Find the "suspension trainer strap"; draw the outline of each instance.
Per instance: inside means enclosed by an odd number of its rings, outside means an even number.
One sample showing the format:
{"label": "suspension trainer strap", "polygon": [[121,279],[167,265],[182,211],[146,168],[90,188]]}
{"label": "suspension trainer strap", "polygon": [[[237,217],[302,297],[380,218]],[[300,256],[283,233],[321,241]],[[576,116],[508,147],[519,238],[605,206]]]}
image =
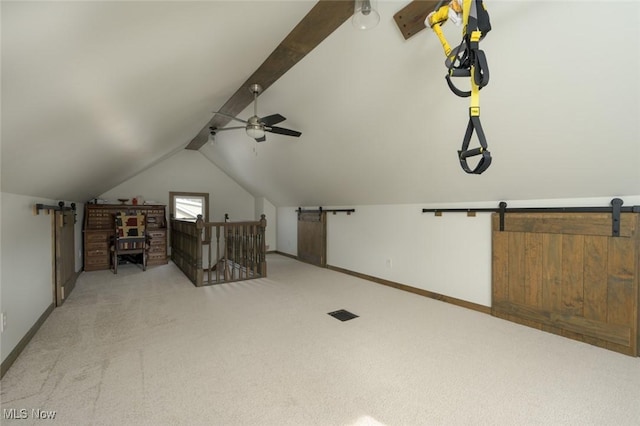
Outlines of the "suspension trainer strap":
{"label": "suspension trainer strap", "polygon": [[[436,10],[428,16],[426,22],[438,37],[445,53],[445,65],[448,71],[445,77],[450,90],[458,97],[470,97],[469,120],[461,148],[458,152],[458,156],[461,167],[468,174],[482,174],[491,164],[491,156],[480,120],[480,90],[489,83],[489,69],[485,54],[479,47],[479,42],[491,29],[488,13],[485,8],[482,0],[452,0],[447,6],[439,2]],[[460,12],[462,16],[462,42],[452,50],[440,27],[450,18],[460,23]],[[452,77],[465,77],[470,79],[471,91],[460,90],[452,81]],[[469,149],[471,138],[475,131],[478,138],[480,147]],[[468,165],[468,158],[480,156],[480,160],[473,168]]]}
{"label": "suspension trainer strap", "polygon": [[[490,166],[492,159],[480,120],[480,90],[489,83],[489,72],[486,57],[483,51],[479,49],[479,42],[491,28],[488,15],[481,0],[464,0],[463,7],[463,41],[457,49],[456,59],[450,63],[449,72],[447,76],[447,82],[451,90],[459,96],[461,92],[466,97],[470,97],[469,120],[461,148],[458,152],[458,156],[462,169],[468,174],[482,174]],[[463,92],[453,86],[450,76],[470,76],[471,91]],[[470,141],[475,130],[480,146],[469,150]],[[480,156],[480,159],[474,168],[469,166],[468,158]]]}
{"label": "suspension trainer strap", "polygon": [[[482,174],[490,166],[492,158],[488,148],[486,138],[480,120],[480,89],[488,83],[489,76],[487,68],[484,73],[482,69],[479,70],[475,67],[480,66],[482,61],[486,67],[486,59],[478,48],[478,44],[482,36],[480,30],[473,30],[468,40],[470,64],[471,62],[469,73],[471,86],[470,95],[469,121],[462,144],[461,150],[457,152],[462,169],[467,173],[472,174]],[[469,149],[470,140],[474,130],[478,138],[480,144],[480,148]],[[473,169],[468,165],[467,158],[481,156],[480,160]]]}

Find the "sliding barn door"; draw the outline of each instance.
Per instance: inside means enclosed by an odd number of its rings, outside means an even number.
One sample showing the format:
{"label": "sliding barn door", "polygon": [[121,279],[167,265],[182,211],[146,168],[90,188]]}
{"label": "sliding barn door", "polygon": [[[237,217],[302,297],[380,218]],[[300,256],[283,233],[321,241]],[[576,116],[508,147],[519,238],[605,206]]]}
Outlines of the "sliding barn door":
{"label": "sliding barn door", "polygon": [[64,301],[75,285],[75,246],[74,225],[75,211],[69,210],[55,212],[54,234],[55,244],[55,257],[54,261],[55,273],[55,298],[56,306],[62,305]]}
{"label": "sliding barn door", "polygon": [[326,267],[326,212],[301,212],[298,217],[298,259],[318,266]]}
{"label": "sliding barn door", "polygon": [[639,299],[638,276],[640,259],[639,214],[622,213],[619,237],[612,237],[612,214],[598,213],[506,213],[504,223],[504,231],[499,231],[499,215],[493,216],[493,254],[492,313],[499,317],[630,355],[638,356],[639,323],[638,312]]}

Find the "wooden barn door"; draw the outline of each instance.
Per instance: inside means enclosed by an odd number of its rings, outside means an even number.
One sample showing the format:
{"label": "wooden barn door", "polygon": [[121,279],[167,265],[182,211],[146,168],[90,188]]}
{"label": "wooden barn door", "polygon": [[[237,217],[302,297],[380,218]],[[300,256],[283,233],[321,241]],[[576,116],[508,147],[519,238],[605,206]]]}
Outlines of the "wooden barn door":
{"label": "wooden barn door", "polygon": [[74,225],[75,211],[69,210],[55,211],[54,228],[54,249],[55,255],[54,259],[55,275],[55,280],[54,297],[56,306],[62,305],[64,301],[75,285],[75,246]]}
{"label": "wooden barn door", "polygon": [[492,313],[496,316],[630,355],[638,356],[639,311],[638,273],[640,260],[639,214],[622,213],[619,237],[612,237],[612,214],[601,213],[542,213],[510,214],[506,213],[504,231],[499,231],[499,215],[493,216],[493,254]]}
{"label": "wooden barn door", "polygon": [[301,212],[298,216],[298,259],[322,267],[326,267],[326,212],[313,211],[315,212]]}

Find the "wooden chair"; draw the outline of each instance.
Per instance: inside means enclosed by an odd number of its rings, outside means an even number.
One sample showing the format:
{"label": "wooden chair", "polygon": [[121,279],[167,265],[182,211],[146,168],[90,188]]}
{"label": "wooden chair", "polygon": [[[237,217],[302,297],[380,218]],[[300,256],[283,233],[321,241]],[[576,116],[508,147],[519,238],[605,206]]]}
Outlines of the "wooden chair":
{"label": "wooden chair", "polygon": [[117,275],[117,270],[120,256],[125,257],[134,262],[137,254],[142,257],[142,265],[143,271],[146,271],[148,253],[150,245],[146,229],[146,218],[144,213],[127,214],[127,212],[118,212],[115,216],[115,236],[111,248],[113,273]]}

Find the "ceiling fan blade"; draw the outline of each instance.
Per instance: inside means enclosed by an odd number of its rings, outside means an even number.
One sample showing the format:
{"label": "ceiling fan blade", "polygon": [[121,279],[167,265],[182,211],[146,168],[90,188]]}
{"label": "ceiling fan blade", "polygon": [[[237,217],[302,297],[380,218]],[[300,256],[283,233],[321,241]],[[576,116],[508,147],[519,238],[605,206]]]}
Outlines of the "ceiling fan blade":
{"label": "ceiling fan blade", "polygon": [[267,126],[271,126],[279,123],[286,120],[286,118],[279,114],[274,114],[264,117],[260,118],[260,122]]}
{"label": "ceiling fan blade", "polygon": [[229,114],[219,111],[218,111],[214,113],[217,114],[218,114],[236,121],[241,122],[246,124],[248,122],[244,120],[243,120]]}
{"label": "ceiling fan blade", "polygon": [[[254,83],[260,84],[264,91],[296,64],[353,15],[354,8],[353,2],[340,0],[323,0],[317,2],[307,14],[274,50],[264,62],[249,78],[224,105],[221,109],[231,115],[240,114],[253,100],[253,96],[247,91],[247,87]],[[228,118],[214,116],[206,126],[191,140],[185,149],[198,150],[207,143],[209,136],[209,127],[222,127],[229,122]]]}
{"label": "ceiling fan blade", "polygon": [[256,142],[262,142],[266,141],[266,137],[264,136],[260,137],[262,138],[255,138]]}
{"label": "ceiling fan blade", "polygon": [[246,127],[244,126],[233,126],[235,127],[232,127],[218,128],[213,131],[216,132],[228,130],[242,129],[246,129]]}
{"label": "ceiling fan blade", "polygon": [[297,137],[301,136],[301,132],[284,128],[273,126],[269,127],[265,127],[265,131],[277,134],[281,134],[284,135]]}

